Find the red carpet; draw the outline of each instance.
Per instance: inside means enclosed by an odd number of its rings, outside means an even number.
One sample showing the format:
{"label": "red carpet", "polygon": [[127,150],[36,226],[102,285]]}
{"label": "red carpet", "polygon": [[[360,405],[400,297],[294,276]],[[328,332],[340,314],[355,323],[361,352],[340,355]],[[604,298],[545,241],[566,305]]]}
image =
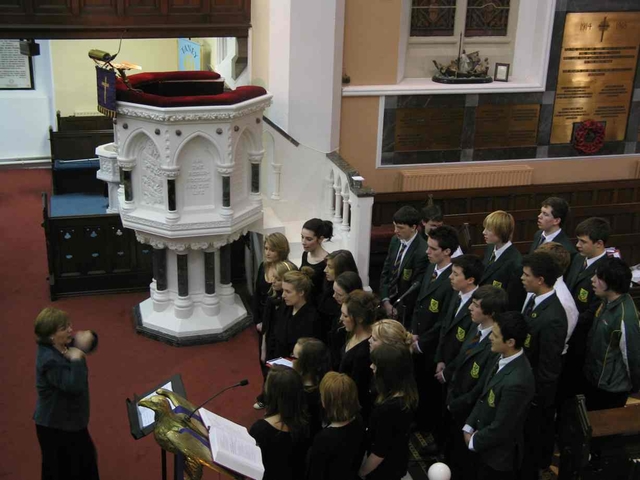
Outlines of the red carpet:
{"label": "red carpet", "polygon": [[[189,399],[195,403],[201,402],[223,387],[247,377],[251,384],[225,393],[207,406],[210,410],[248,427],[262,415],[251,408],[263,380],[257,365],[256,335],[250,328],[226,343],[192,347],[175,348],[140,336],[134,333],[131,315],[132,308],[149,294],[136,294],[80,297],[56,301],[51,305],[69,312],[75,329],[93,329],[100,334],[100,345],[96,353],[89,357],[91,404],[90,430],[98,451],[101,480],[160,479],[160,451],[151,435],[136,442],[130,435],[124,398],[146,390],[175,373],[181,373]],[[2,270],[0,281],[0,311],[3,319],[0,337],[0,358],[2,362],[0,416],[0,478],[27,480],[40,478],[40,453],[32,417],[35,404],[35,348],[33,323],[38,311],[49,305],[45,241],[42,227],[41,191],[51,191],[49,170],[0,170],[0,263]],[[217,479],[219,474],[205,469],[204,479]]]}

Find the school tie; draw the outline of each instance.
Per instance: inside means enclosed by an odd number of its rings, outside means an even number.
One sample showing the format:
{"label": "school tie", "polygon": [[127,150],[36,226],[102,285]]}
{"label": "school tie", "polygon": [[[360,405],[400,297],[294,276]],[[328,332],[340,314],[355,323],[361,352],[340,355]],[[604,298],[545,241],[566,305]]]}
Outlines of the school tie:
{"label": "school tie", "polygon": [[438,275],[436,271],[435,269],[431,277],[430,283],[434,282],[438,277]]}
{"label": "school tie", "polygon": [[535,303],[535,295],[533,295],[528,302],[522,314],[526,317],[530,317],[533,311]]}
{"label": "school tie", "polygon": [[488,264],[490,265],[494,263],[496,259],[496,256],[495,249],[494,249],[490,257],[489,262]]}
{"label": "school tie", "polygon": [[481,333],[479,329],[477,333],[468,345],[466,350],[465,351],[465,355],[468,356],[471,354],[480,341],[481,337]]}
{"label": "school tie", "polygon": [[541,246],[545,242],[546,238],[542,232],[534,250]]}
{"label": "school tie", "polygon": [[499,369],[500,363],[500,359],[498,359],[495,364],[490,375],[488,380],[490,381],[497,373]]}
{"label": "school tie", "polygon": [[389,288],[389,298],[393,298],[397,296],[398,292],[398,284],[399,278],[398,278],[400,267],[402,261],[403,255],[407,247],[406,243],[402,242],[399,250],[393,265],[391,273],[391,284]]}
{"label": "school tie", "polygon": [[454,303],[453,307],[453,311],[454,315],[452,316],[455,318],[457,316],[459,308],[460,308],[461,302],[462,299],[460,295],[458,295],[456,300]]}
{"label": "school tie", "polygon": [[586,270],[587,266],[587,258],[585,257],[581,268],[580,273],[584,272]]}

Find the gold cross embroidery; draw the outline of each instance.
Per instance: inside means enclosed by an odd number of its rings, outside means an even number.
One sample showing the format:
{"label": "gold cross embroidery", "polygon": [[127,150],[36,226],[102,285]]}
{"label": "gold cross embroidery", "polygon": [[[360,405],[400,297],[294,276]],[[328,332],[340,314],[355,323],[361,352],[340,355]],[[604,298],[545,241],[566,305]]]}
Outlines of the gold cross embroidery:
{"label": "gold cross embroidery", "polygon": [[107,88],[110,86],[108,82],[106,76],[105,78],[104,76],[103,81],[101,84],[104,88],[104,103],[106,107],[107,99]]}

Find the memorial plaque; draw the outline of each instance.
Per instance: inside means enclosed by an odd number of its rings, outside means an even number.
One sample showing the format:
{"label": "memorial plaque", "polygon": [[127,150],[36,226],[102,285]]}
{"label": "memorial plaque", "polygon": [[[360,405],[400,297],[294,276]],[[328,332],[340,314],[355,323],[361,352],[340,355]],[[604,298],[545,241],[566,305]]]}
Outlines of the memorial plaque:
{"label": "memorial plaque", "polygon": [[396,110],[395,147],[396,152],[407,151],[450,150],[460,149],[464,117],[464,108],[407,108]]}
{"label": "memorial plaque", "polygon": [[599,12],[597,13],[569,13],[566,17],[551,136],[551,144],[570,143],[575,126],[585,120],[591,119],[605,124],[605,141],[624,141],[638,56],[638,46],[640,42],[640,12]]}
{"label": "memorial plaque", "polygon": [[482,105],[477,107],[475,127],[474,148],[492,148],[533,146],[537,145],[538,122],[540,113],[540,105],[536,104],[524,105]]}

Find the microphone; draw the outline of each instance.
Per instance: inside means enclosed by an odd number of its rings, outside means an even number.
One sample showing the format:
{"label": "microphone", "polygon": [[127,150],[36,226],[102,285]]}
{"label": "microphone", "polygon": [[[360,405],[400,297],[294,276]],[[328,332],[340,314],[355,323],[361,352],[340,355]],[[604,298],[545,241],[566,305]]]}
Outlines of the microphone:
{"label": "microphone", "polygon": [[188,415],[187,420],[190,420],[193,415],[201,408],[206,404],[214,399],[226,391],[237,387],[249,385],[248,379],[244,379],[239,382],[233,385],[227,387],[218,392],[204,402],[198,406]]}
{"label": "microphone", "polygon": [[395,306],[399,304],[403,299],[411,293],[420,288],[422,280],[417,280],[411,285],[409,289],[396,300],[393,305]]}

